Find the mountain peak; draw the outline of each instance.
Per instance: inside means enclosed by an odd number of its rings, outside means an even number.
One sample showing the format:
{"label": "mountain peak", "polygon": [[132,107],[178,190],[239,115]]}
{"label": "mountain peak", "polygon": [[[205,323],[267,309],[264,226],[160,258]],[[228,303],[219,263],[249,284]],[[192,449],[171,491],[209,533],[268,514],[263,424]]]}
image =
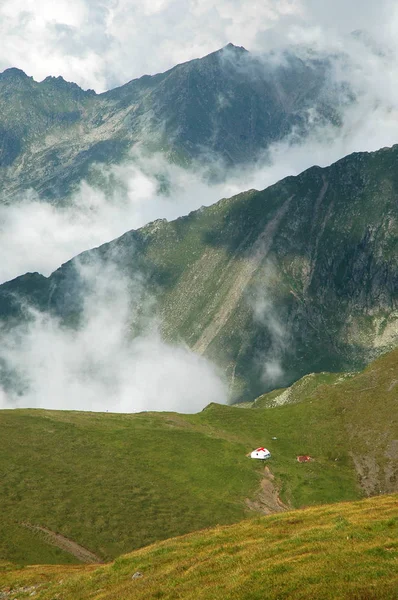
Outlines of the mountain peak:
{"label": "mountain peak", "polygon": [[5,79],[15,79],[24,80],[29,79],[28,75],[22,70],[18,68],[13,67],[5,69],[1,74],[0,72],[0,78]]}
{"label": "mountain peak", "polygon": [[72,90],[75,92],[86,94],[95,95],[95,91],[91,89],[83,90],[80,86],[73,82],[66,81],[62,76],[47,76],[44,80],[39,83],[43,84],[47,84],[55,87],[56,88],[68,90]]}
{"label": "mountain peak", "polygon": [[219,49],[214,51],[207,55],[199,59],[195,59],[183,64],[197,64],[198,61],[203,61],[215,59],[224,58],[239,58],[245,55],[250,55],[249,51],[242,46],[237,46],[229,42],[228,44]]}
{"label": "mountain peak", "polygon": [[238,53],[248,53],[248,50],[242,46],[237,46],[232,43],[228,43],[227,45],[223,47],[220,51],[227,51],[225,50],[232,51]]}
{"label": "mountain peak", "polygon": [[65,79],[61,76],[54,76],[48,75],[42,82],[42,83],[49,82],[57,82],[63,84],[61,83],[66,83]]}

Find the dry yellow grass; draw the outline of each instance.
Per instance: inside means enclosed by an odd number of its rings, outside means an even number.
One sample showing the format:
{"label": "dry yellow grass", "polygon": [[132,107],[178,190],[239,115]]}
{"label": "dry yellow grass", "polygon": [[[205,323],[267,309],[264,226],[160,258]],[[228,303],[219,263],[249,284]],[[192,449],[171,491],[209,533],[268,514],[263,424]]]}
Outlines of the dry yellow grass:
{"label": "dry yellow grass", "polygon": [[398,598],[398,496],[394,495],[295,511],[201,531],[155,544],[119,558],[115,562],[102,566],[39,566],[17,569],[4,565],[0,574],[0,598],[21,600],[35,592],[34,597],[39,600],[112,600],[121,599],[147,600],[156,598],[194,600],[223,600],[227,599],[250,600],[303,599],[392,600]]}

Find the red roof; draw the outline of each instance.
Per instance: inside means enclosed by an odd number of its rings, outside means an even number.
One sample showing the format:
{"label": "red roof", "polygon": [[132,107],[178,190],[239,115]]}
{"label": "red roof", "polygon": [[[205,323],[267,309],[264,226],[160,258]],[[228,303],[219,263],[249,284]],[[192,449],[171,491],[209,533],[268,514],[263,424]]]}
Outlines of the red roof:
{"label": "red roof", "polygon": [[301,456],[297,456],[297,461],[300,462],[307,462],[311,461],[311,457],[307,455],[299,455]]}

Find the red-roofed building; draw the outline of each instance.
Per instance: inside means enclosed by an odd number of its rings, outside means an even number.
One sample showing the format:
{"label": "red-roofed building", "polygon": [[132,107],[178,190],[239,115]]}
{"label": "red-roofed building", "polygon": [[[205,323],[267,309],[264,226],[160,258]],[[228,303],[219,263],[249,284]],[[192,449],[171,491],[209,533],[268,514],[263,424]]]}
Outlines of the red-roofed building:
{"label": "red-roofed building", "polygon": [[269,458],[271,457],[271,453],[266,448],[262,447],[261,447],[251,452],[251,458],[264,460]]}
{"label": "red-roofed building", "polygon": [[297,457],[297,461],[301,463],[308,462],[310,462],[312,460],[310,456],[306,455],[300,455],[298,456]]}

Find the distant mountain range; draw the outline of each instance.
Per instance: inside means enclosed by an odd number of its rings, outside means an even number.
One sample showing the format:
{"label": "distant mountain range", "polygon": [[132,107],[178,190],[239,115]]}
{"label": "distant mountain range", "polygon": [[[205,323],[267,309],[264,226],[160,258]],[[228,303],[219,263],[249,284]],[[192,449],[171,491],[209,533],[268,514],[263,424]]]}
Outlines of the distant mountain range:
{"label": "distant mountain range", "polygon": [[92,90],[85,91],[60,77],[48,77],[39,83],[19,69],[11,68],[0,74],[0,200],[11,202],[28,189],[33,189],[44,199],[61,203],[83,178],[96,178],[89,168],[95,163],[111,164],[122,160],[137,144],[144,151],[161,151],[172,161],[187,166],[195,158],[208,165],[220,160],[224,165],[231,166],[256,160],[272,143],[283,139],[294,132],[297,137],[304,136],[314,122],[340,124],[340,106],[351,99],[345,88],[332,82],[330,60],[314,55],[304,60],[293,52],[261,58],[254,56],[243,48],[230,45],[205,57],[179,65],[166,72],[152,76],[146,75],[105,93],[97,94]]}
{"label": "distant mountain range", "polygon": [[[231,400],[251,399],[274,387],[287,385],[308,372],[352,370],[359,368],[379,354],[394,347],[398,341],[398,146],[373,153],[355,153],[327,168],[314,167],[295,177],[289,177],[261,192],[252,190],[192,213],[173,222],[157,221],[80,256],[79,262],[113,261],[133,280],[137,273],[144,277],[148,292],[155,297],[163,334],[167,340],[183,340],[195,351],[205,355],[218,364],[230,386]],[[27,274],[0,286],[0,314],[9,324],[22,317],[20,299],[61,317],[65,323],[78,323],[84,294],[75,260],[71,260],[47,278],[38,274]]]}

